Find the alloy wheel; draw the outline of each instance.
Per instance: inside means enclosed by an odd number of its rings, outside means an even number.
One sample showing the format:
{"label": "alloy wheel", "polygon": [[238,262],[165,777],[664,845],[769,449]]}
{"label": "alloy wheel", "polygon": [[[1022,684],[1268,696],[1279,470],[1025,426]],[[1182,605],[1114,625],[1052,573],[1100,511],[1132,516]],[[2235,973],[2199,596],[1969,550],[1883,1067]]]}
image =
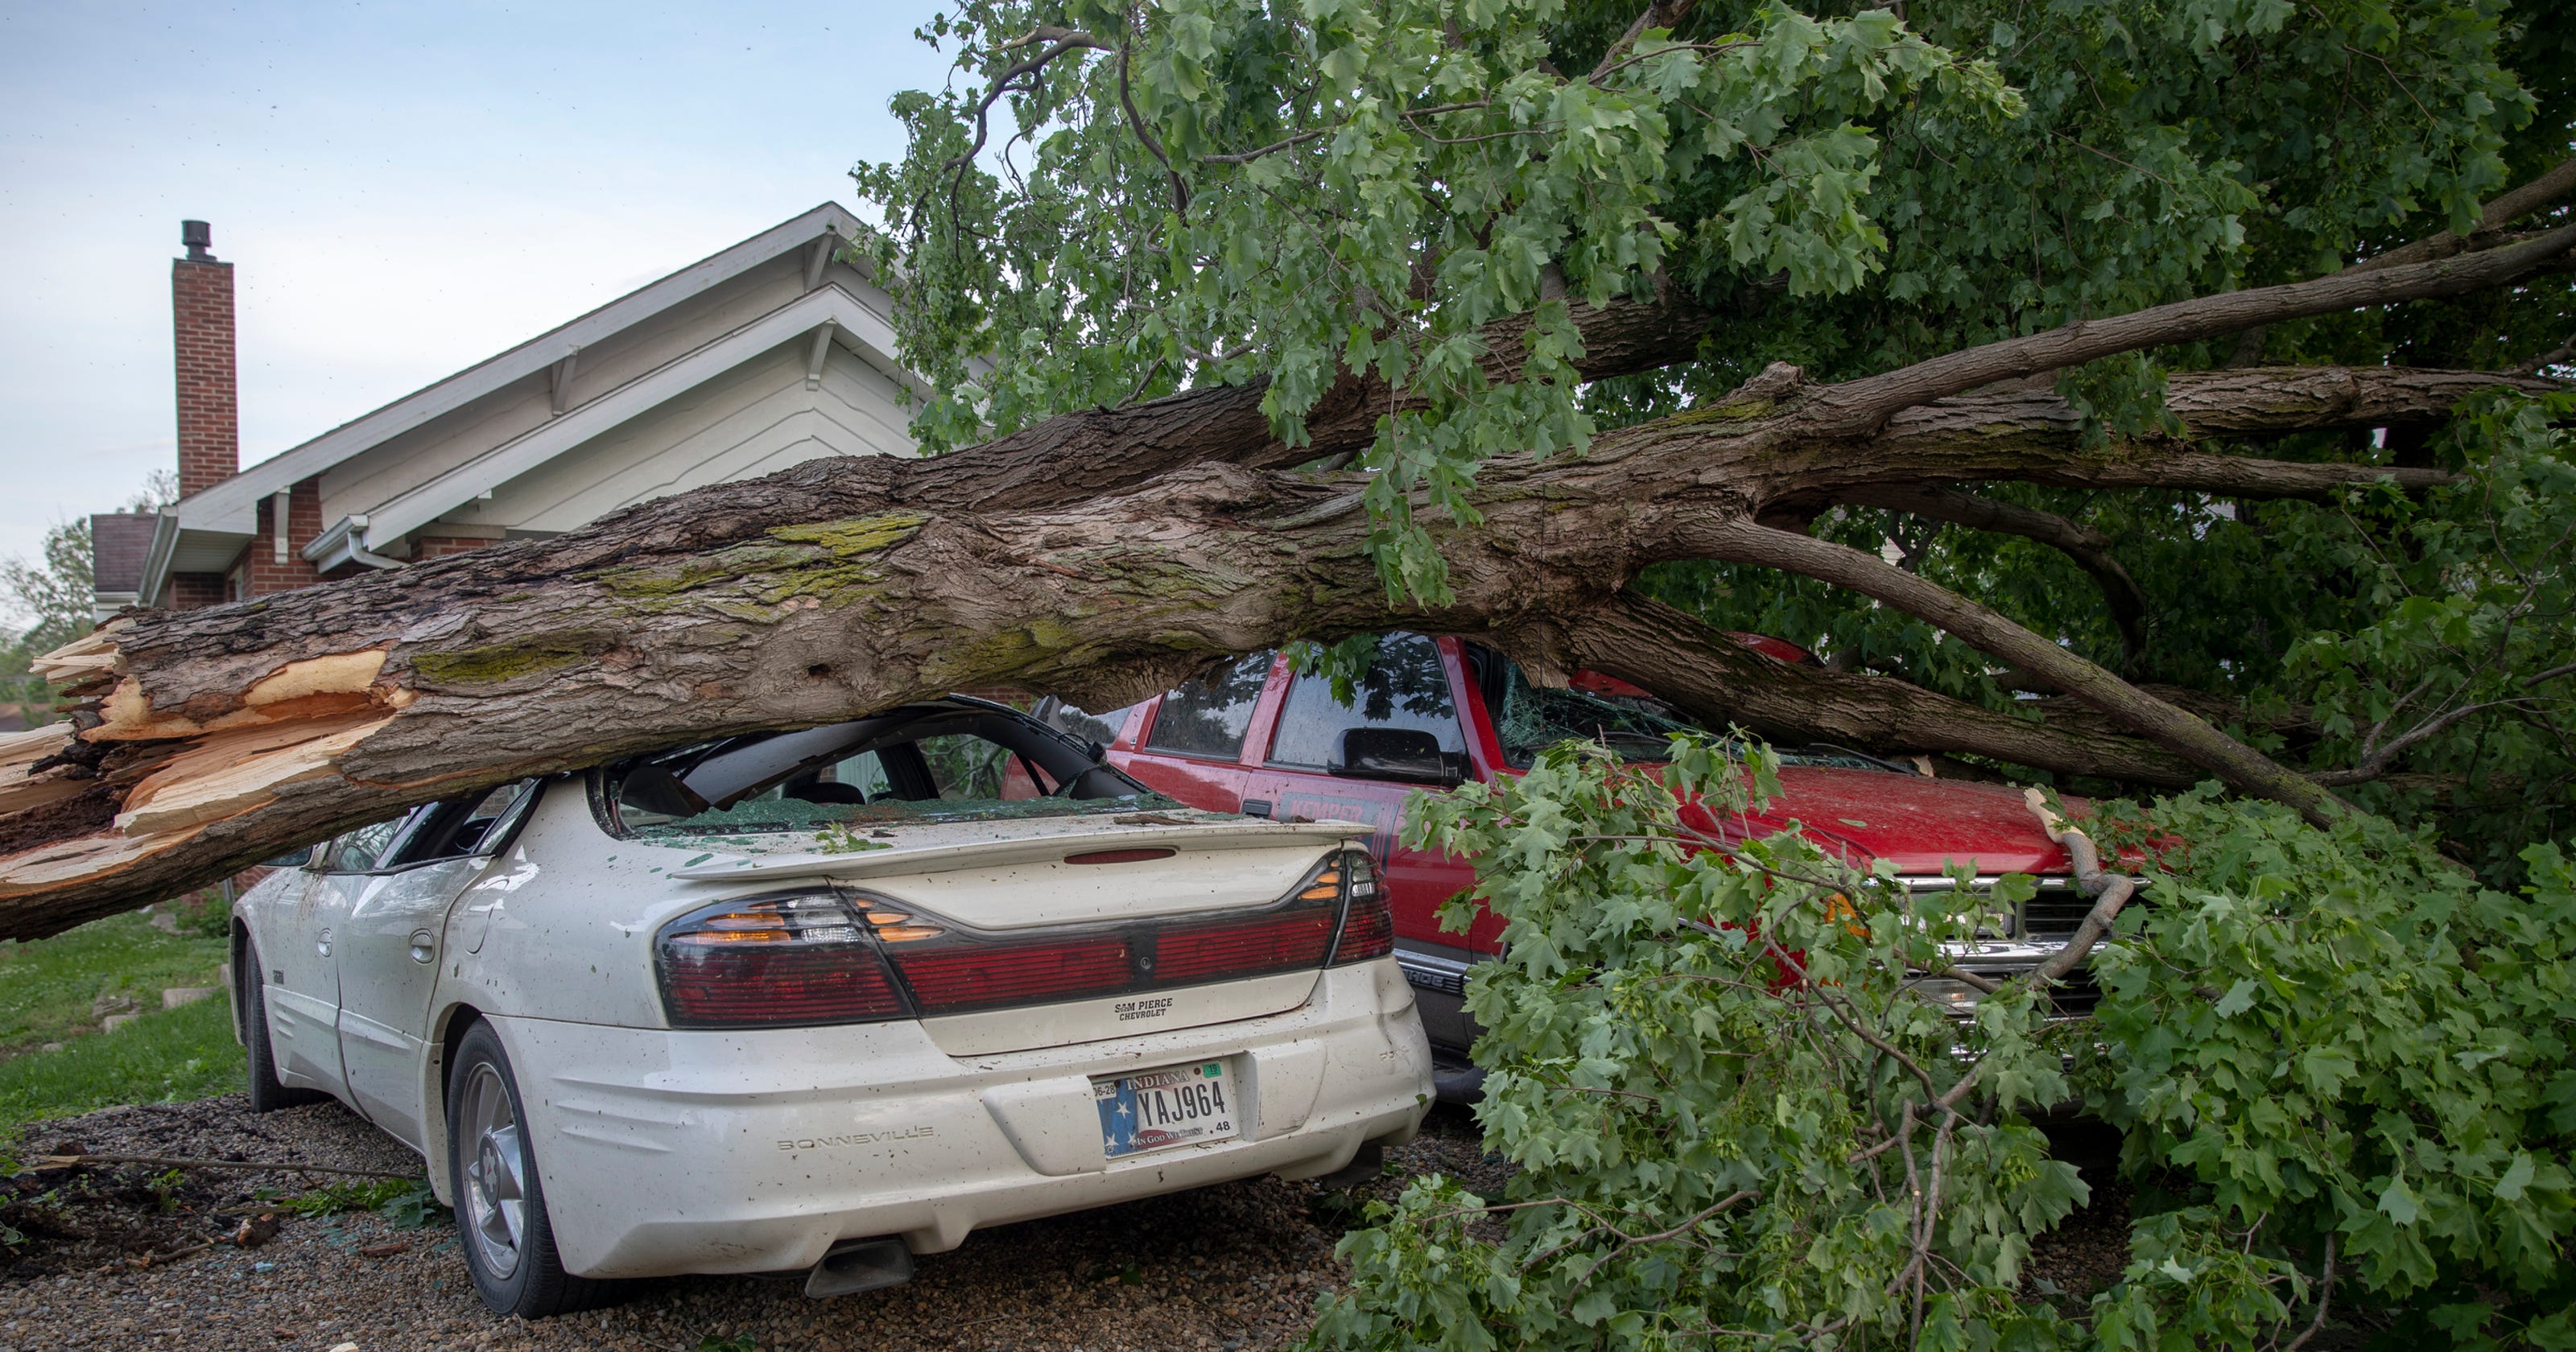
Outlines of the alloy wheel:
{"label": "alloy wheel", "polygon": [[524,1161],[519,1128],[508,1089],[494,1065],[479,1061],[470,1071],[457,1126],[470,1153],[463,1173],[464,1228],[492,1278],[507,1280],[519,1264],[526,1223]]}

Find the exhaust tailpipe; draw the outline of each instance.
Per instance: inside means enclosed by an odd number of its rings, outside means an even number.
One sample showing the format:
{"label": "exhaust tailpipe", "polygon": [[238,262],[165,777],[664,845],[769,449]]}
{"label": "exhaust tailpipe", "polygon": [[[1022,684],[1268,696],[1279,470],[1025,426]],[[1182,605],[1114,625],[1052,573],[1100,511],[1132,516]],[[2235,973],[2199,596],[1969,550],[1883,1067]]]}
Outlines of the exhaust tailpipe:
{"label": "exhaust tailpipe", "polygon": [[909,1281],[915,1273],[911,1253],[898,1238],[880,1238],[837,1242],[810,1271],[803,1292],[810,1298],[830,1298],[894,1286]]}

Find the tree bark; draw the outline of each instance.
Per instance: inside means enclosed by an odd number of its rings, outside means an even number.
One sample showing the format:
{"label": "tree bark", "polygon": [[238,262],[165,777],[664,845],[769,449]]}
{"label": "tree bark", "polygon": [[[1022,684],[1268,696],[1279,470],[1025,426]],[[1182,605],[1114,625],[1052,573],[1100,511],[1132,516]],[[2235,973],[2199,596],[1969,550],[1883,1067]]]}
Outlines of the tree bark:
{"label": "tree bark", "polygon": [[1820,435],[1847,435],[1872,430],[1903,409],[1994,382],[2074,366],[2127,351],[2206,339],[2288,320],[2419,299],[2433,299],[2505,285],[2564,265],[2576,243],[2576,225],[2564,225],[2525,241],[2433,261],[2340,272],[2318,279],[2191,299],[1967,349],[1836,386],[1811,408],[1809,428]]}
{"label": "tree bark", "polygon": [[2315,825],[2329,825],[2345,808],[2328,790],[2243,745],[2195,715],[2136,688],[2089,661],[1987,609],[1848,546],[1735,520],[1708,522],[1697,537],[1707,557],[1774,568],[1834,583],[1926,620],[1984,652],[2044,677],[2074,698],[2109,715],[2205,769],[2240,792],[2287,803]]}
{"label": "tree bark", "polygon": [[[2064,405],[2023,395],[1932,405],[1863,440],[1809,436],[1793,372],[1775,393],[1602,436],[1585,455],[1493,461],[1475,490],[1484,525],[1441,534],[1458,601],[1437,613],[1390,601],[1369,560],[1361,477],[1201,464],[1156,475],[1132,491],[1039,508],[972,506],[1010,493],[922,493],[888,511],[886,463],[836,460],[644,505],[580,530],[213,610],[132,614],[47,660],[48,674],[76,683],[78,739],[44,729],[0,745],[0,935],[35,936],[206,881],[283,850],[450,793],[713,736],[831,721],[956,688],[1015,683],[1104,706],[1153,692],[1219,657],[1287,641],[1396,627],[1492,635],[1509,647],[1559,633],[1569,660],[1623,674],[1779,737],[1970,753],[2156,785],[2183,782],[2207,725],[2150,723],[2140,736],[2028,723],[1873,679],[1775,668],[1619,592],[1640,567],[1718,552],[1779,500],[1870,485],[2013,479],[2197,487],[2289,470],[2348,482],[2387,474],[2376,466],[2288,466],[2139,443],[2082,452]],[[2233,399],[2204,415],[2252,435],[2448,402],[2464,381],[2448,372],[2225,373]],[[2220,760],[2234,779],[2252,785],[2258,771]],[[2080,694],[2085,673],[2048,673]]]}
{"label": "tree bark", "polygon": [[[1420,401],[1394,398],[1381,380],[1345,374],[1303,419],[1305,440],[1293,446],[1273,435],[1265,380],[1196,389],[1125,407],[1071,412],[979,445],[929,459],[886,458],[871,464],[881,510],[1011,510],[1044,508],[1127,491],[1169,471],[1205,461],[1222,461],[1257,468],[1283,468],[1367,449],[1375,437],[1377,420],[1391,409],[1417,407]],[[1585,350],[1576,366],[1586,380],[1597,380],[1656,369],[1687,359],[1718,314],[1686,297],[1667,282],[1658,298],[1571,307]],[[1524,359],[1525,321],[1509,320],[1488,327],[1482,367],[1488,380],[1514,380]]]}
{"label": "tree bark", "polygon": [[1550,660],[1560,669],[1590,669],[1648,688],[1713,726],[1737,725],[1764,739],[1784,743],[1829,742],[1897,754],[1970,753],[2063,773],[2098,776],[2151,787],[2186,787],[2208,776],[2193,764],[2100,718],[2062,717],[2042,721],[1981,708],[1889,677],[1848,673],[1780,661],[1708,630],[1684,612],[1625,591],[1563,624],[1559,634],[1532,627],[1499,639],[1514,655]]}
{"label": "tree bark", "polygon": [[2558,163],[2539,177],[2486,203],[2479,219],[2467,237],[2448,231],[2389,250],[2354,264],[2347,271],[2375,270],[2444,258],[2490,246],[2503,227],[2576,191],[2576,157]]}

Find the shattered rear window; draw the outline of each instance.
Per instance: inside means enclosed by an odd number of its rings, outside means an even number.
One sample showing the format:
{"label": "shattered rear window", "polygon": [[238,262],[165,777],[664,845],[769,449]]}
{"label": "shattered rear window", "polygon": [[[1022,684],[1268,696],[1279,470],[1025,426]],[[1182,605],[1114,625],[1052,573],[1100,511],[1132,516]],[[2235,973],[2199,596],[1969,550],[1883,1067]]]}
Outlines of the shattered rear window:
{"label": "shattered rear window", "polygon": [[742,832],[816,831],[836,823],[865,827],[964,821],[1049,819],[1093,814],[1182,809],[1182,804],[1150,791],[1114,800],[949,800],[856,805],[815,803],[780,799],[747,801],[733,808],[656,821],[630,808],[621,813],[632,833],[639,838],[691,838]]}
{"label": "shattered rear window", "polygon": [[1008,709],[962,701],[910,707],[840,725],[727,739],[634,759],[607,768],[603,785],[612,829],[621,834],[661,838],[982,820],[1039,819],[1179,806],[1091,757],[1089,746]]}

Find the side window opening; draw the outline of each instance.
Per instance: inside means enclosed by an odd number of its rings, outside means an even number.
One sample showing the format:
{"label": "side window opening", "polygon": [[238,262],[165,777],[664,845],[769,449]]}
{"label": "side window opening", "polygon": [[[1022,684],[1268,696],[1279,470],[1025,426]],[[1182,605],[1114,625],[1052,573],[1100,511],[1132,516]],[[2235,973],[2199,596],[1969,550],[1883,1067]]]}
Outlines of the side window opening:
{"label": "side window opening", "polygon": [[1040,700],[1031,711],[1031,716],[1072,736],[1104,748],[1114,743],[1123,730],[1131,713],[1137,706],[1133,704],[1096,713],[1068,704],[1052,695]]}
{"label": "side window opening", "polygon": [[1246,655],[1200,679],[1188,682],[1163,696],[1144,749],[1232,761],[1239,758],[1252,716],[1273,665],[1273,654],[1267,651]]}
{"label": "side window opening", "polygon": [[998,744],[970,734],[945,734],[921,738],[915,745],[927,771],[937,798],[944,801],[1026,801],[1051,794],[1057,786],[1026,758]]}
{"label": "side window opening", "polygon": [[[412,825],[391,846],[379,851],[373,869],[397,868],[484,853],[532,803],[540,781],[531,779],[426,806],[404,820]],[[341,868],[337,871],[371,871],[367,868]]]}
{"label": "side window opening", "polygon": [[1343,734],[1354,728],[1399,729],[1431,734],[1444,754],[1464,756],[1464,733],[1436,645],[1430,639],[1410,634],[1391,634],[1382,639],[1365,675],[1356,682],[1348,702],[1336,698],[1329,677],[1299,674],[1290,688],[1273,739],[1269,759],[1276,764],[1322,768],[1340,765]]}
{"label": "side window opening", "polygon": [[334,873],[368,872],[379,868],[403,829],[421,814],[422,808],[402,816],[355,829],[335,839],[326,850],[323,871]]}

